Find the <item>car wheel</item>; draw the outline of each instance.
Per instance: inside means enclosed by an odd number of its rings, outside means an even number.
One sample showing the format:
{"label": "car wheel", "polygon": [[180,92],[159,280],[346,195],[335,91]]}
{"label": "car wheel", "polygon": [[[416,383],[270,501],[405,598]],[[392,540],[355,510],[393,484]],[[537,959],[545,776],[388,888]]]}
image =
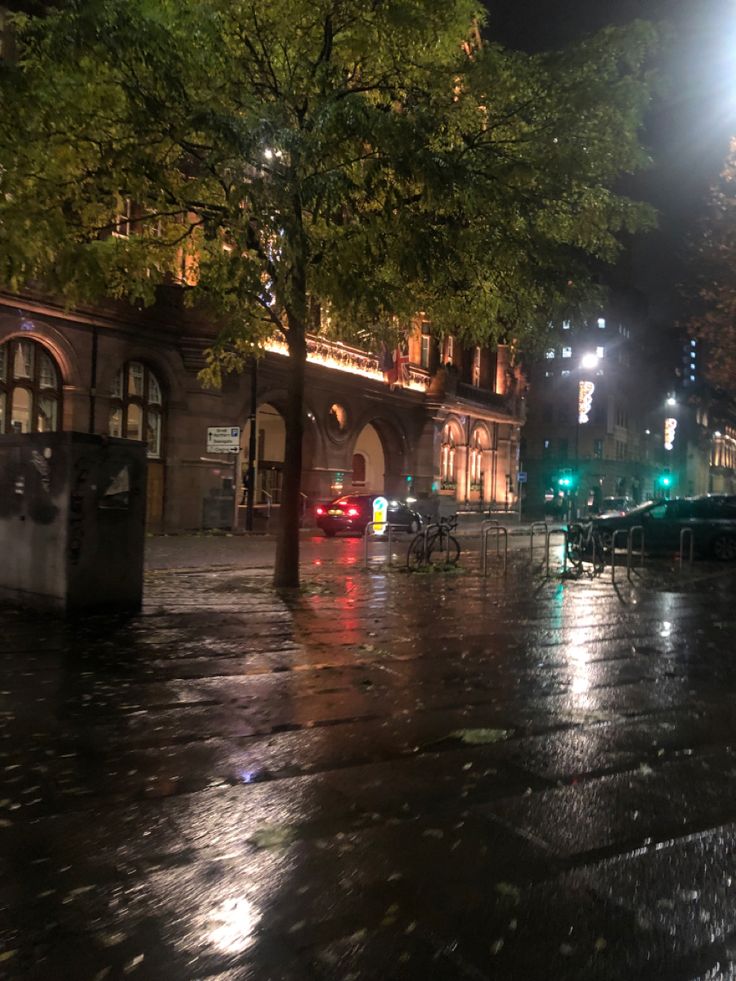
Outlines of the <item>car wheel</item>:
{"label": "car wheel", "polygon": [[736,559],[736,536],[725,534],[721,534],[714,539],[712,547],[713,553],[718,560],[725,561],[732,561]]}
{"label": "car wheel", "polygon": [[335,530],[329,529],[323,529],[324,535],[329,538],[335,537],[336,533]]}

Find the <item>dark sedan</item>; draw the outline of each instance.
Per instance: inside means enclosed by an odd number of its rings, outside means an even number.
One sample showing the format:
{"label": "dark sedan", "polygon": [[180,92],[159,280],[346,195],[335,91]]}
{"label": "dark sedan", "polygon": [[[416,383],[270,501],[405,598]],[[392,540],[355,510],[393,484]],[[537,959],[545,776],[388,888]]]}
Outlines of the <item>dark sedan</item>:
{"label": "dark sedan", "polygon": [[[317,526],[323,530],[326,537],[334,537],[339,531],[362,536],[368,523],[373,521],[373,503],[380,495],[371,495],[348,495],[340,497],[328,503],[316,506],[315,513]],[[404,531],[412,533],[418,531],[421,526],[421,516],[407,504],[388,497],[388,510],[387,515],[388,523],[398,526]]]}
{"label": "dark sedan", "polygon": [[[650,552],[679,551],[682,529],[691,529],[695,553],[702,556],[710,556],[720,560],[736,560],[736,495],[706,495],[692,498],[678,498],[664,501],[648,502],[635,508],[624,515],[613,515],[593,519],[594,527],[599,531],[606,542],[610,541],[615,530],[641,526],[644,530],[645,551]],[[685,536],[685,550],[689,550],[689,536]]]}

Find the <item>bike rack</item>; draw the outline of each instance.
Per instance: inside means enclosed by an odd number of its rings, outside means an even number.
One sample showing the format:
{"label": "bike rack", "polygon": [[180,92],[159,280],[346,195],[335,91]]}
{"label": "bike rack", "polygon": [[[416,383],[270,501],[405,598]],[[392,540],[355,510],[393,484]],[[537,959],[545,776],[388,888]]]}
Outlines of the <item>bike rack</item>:
{"label": "bike rack", "polygon": [[[637,526],[632,526],[629,530],[627,545],[627,577],[631,580],[632,560],[633,555],[636,554],[640,558],[639,569],[644,568],[644,527],[640,525]],[[634,533],[639,533],[639,550],[635,554],[633,549]]]}
{"label": "bike rack", "polygon": [[481,573],[485,576],[488,572],[488,540],[491,533],[496,531],[496,552],[498,558],[500,555],[500,539],[502,534],[504,538],[503,571],[505,576],[507,570],[508,550],[508,530],[497,521],[491,521],[489,522],[483,522],[481,526]]}
{"label": "bike rack", "polygon": [[694,537],[692,528],[687,527],[680,530],[680,536],[679,565],[681,571],[682,571],[684,560],[684,545],[686,536],[689,536],[689,554],[688,561],[689,565],[692,565],[694,554]]}
{"label": "bike rack", "polygon": [[[391,564],[392,558],[391,548],[392,540],[392,529],[403,527],[399,525],[393,524],[386,522],[369,522],[366,526],[364,532],[364,568],[368,569],[368,542],[370,538],[388,542],[388,554],[389,564]],[[373,534],[373,528],[380,527],[388,532],[387,536]]]}
{"label": "bike rack", "polygon": [[627,558],[627,575],[630,579],[630,562],[631,552],[630,548],[631,538],[631,529],[618,529],[613,532],[611,544],[611,582],[615,584],[616,554],[616,538],[622,535],[626,536]]}
{"label": "bike rack", "polygon": [[563,538],[563,564],[562,573],[564,574],[567,569],[567,548],[568,534],[566,529],[558,528],[548,528],[545,533],[545,576],[549,579],[549,562],[550,540],[553,535],[561,534]]}
{"label": "bike rack", "polygon": [[548,524],[545,522],[533,522],[530,527],[530,561],[533,561],[534,551],[534,541],[535,533],[539,531],[546,536],[548,529]]}

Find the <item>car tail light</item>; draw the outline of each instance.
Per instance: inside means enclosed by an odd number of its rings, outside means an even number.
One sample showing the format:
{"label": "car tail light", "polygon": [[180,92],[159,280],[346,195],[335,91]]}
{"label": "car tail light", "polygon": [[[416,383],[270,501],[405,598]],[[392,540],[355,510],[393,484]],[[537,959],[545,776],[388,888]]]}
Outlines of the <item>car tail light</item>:
{"label": "car tail light", "polygon": [[350,507],[347,512],[348,516],[358,516],[360,513],[359,509],[358,509],[354,507]]}
{"label": "car tail light", "polygon": [[315,508],[315,512],[317,515],[321,515],[325,513],[325,509],[323,507],[319,506]]}

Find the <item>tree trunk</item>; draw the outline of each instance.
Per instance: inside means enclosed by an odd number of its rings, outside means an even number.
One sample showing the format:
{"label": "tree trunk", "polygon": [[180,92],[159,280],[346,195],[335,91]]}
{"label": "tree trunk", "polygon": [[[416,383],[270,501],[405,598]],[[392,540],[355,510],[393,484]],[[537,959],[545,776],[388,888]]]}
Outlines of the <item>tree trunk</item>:
{"label": "tree trunk", "polygon": [[299,540],[300,526],[304,383],[306,358],[306,330],[304,318],[289,312],[287,339],[289,351],[288,368],[287,401],[285,416],[285,455],[279,529],[278,533],[273,585],[278,588],[299,587]]}

